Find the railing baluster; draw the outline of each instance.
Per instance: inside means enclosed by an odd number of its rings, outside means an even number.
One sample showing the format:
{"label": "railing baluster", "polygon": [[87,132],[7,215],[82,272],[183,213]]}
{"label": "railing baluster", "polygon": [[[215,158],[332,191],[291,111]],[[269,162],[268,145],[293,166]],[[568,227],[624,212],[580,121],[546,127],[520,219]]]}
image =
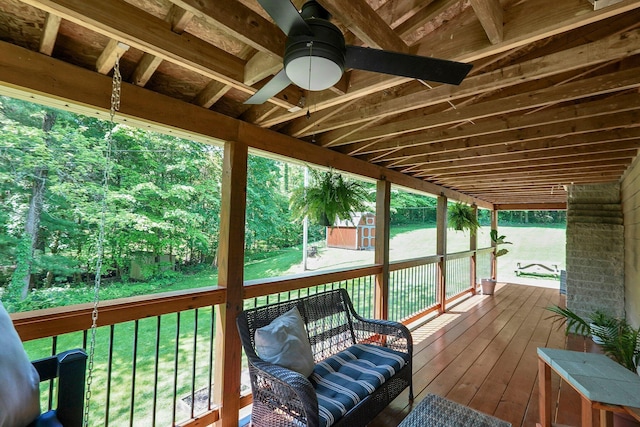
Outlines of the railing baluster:
{"label": "railing baluster", "polygon": [[133,351],[132,358],[132,372],[131,381],[132,379],[130,398],[130,410],[129,423],[130,427],[133,427],[134,416],[135,412],[135,399],[137,363],[138,339],[139,322],[137,319],[134,323]]}
{"label": "railing baluster", "polygon": [[[54,381],[49,380],[49,385],[48,406],[48,410],[51,410],[53,406],[54,384]],[[52,355],[56,355],[57,353],[57,345],[58,337],[57,335],[52,337],[51,354]]]}
{"label": "railing baluster", "polygon": [[174,424],[176,421],[176,412],[178,384],[179,350],[180,333],[180,329],[181,313],[179,312],[175,314],[177,314],[176,327],[175,344],[174,355],[174,376],[173,380],[174,384],[173,397],[172,414],[172,419]]}
{"label": "railing baluster", "polygon": [[211,321],[209,341],[210,341],[209,350],[209,359],[208,382],[208,393],[207,398],[208,402],[207,407],[210,410],[212,407],[212,388],[214,369],[214,350],[215,326],[215,317],[214,308],[212,305],[211,310]]}
{"label": "railing baluster", "polygon": [[156,423],[157,411],[157,398],[159,371],[159,365],[160,343],[161,320],[161,316],[156,316],[156,336],[154,352],[154,381],[153,392],[152,415],[152,427],[155,427]]}
{"label": "railing baluster", "polygon": [[106,398],[105,421],[105,427],[109,426],[110,399],[111,401],[110,396],[112,380],[113,355],[114,335],[115,329],[115,325],[110,325],[109,346],[108,354],[107,373],[107,393]]}
{"label": "railing baluster", "polygon": [[198,324],[199,310],[195,308],[194,319],[194,331],[192,357],[192,367],[191,374],[192,372],[191,385],[191,413],[190,411],[191,418],[194,418],[195,404],[196,373],[197,353]]}

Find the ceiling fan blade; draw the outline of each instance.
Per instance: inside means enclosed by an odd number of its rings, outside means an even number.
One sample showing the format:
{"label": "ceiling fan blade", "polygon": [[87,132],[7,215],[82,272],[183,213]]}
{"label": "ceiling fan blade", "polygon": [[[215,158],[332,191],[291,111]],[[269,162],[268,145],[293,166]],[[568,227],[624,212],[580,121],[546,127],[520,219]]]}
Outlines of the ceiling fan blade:
{"label": "ceiling fan blade", "polygon": [[282,69],[279,73],[274,76],[267,84],[260,89],[244,103],[254,105],[263,103],[275,96],[289,85],[291,84],[290,78],[288,78],[284,69]]}
{"label": "ceiling fan blade", "polygon": [[463,63],[435,58],[426,57],[355,46],[346,46],[346,59],[345,68],[351,68],[413,78],[430,81],[456,85],[460,84],[472,68],[472,64]]}
{"label": "ceiling fan blade", "polygon": [[299,13],[296,8],[290,0],[258,0],[258,2],[267,13],[271,16],[274,21],[282,30],[287,36],[298,35],[302,34],[309,35],[313,35],[311,29]]}

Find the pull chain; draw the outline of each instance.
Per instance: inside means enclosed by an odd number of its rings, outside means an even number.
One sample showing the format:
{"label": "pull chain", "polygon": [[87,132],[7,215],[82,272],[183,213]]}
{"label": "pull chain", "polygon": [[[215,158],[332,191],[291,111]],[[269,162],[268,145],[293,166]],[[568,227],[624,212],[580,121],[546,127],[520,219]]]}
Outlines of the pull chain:
{"label": "pull chain", "polygon": [[309,105],[311,104],[311,74],[312,68],[313,46],[313,41],[310,41],[307,45],[309,48],[309,60],[308,81],[308,93],[309,101],[307,105],[307,109],[306,118],[310,120],[310,109]]}
{"label": "pull chain", "polygon": [[96,335],[98,315],[99,296],[104,248],[105,231],[108,189],[111,152],[112,135],[115,127],[114,117],[120,106],[121,87],[122,79],[119,68],[119,57],[116,57],[113,74],[110,113],[111,128],[107,135],[106,142],[105,165],[103,175],[103,182],[101,208],[101,213],[97,246],[97,251],[96,270],[94,284],[94,301],[92,315],[92,319],[89,354],[88,357],[88,371],[86,385],[84,416],[83,426],[88,427],[89,423],[89,412],[92,392],[91,387],[93,379],[94,358],[96,343]]}

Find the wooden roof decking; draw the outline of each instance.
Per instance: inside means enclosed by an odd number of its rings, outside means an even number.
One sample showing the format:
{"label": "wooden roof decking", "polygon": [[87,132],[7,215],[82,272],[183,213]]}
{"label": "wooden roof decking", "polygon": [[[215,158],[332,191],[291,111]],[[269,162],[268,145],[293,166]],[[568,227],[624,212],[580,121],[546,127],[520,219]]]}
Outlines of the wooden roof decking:
{"label": "wooden roof decking", "polygon": [[[590,0],[318,0],[333,16],[332,21],[345,33],[347,43],[474,63],[474,68],[461,86],[449,86],[355,70],[347,71],[340,82],[328,90],[309,94],[292,85],[265,105],[249,106],[242,103],[282,67],[285,36],[255,0],[218,0],[212,3],[195,0],[2,0],[0,11],[0,92],[14,96],[18,92],[36,95],[35,100],[54,99],[60,107],[82,105],[85,110],[105,111],[109,86],[102,77],[110,75],[115,56],[122,55],[121,68],[126,87],[122,101],[126,116],[228,141],[238,136],[238,122],[251,125],[247,139],[261,141],[253,147],[341,168],[340,154],[366,162],[350,168],[367,176],[391,176],[396,172],[428,184],[429,192],[454,191],[485,207],[504,209],[514,208],[563,207],[566,200],[564,185],[618,181],[635,157],[640,146],[640,0],[621,0],[596,11]],[[310,145],[331,151],[305,153]],[[367,170],[367,164],[383,167],[383,172]],[[283,144],[298,144],[295,149],[276,148]],[[298,8],[304,0],[293,0]]]}
{"label": "wooden roof decking", "polygon": [[[588,351],[594,351],[591,340],[575,339],[567,340],[563,329],[558,329],[545,307],[560,303],[563,298],[558,289],[510,284],[498,288],[495,296],[482,296],[472,297],[413,331],[414,343],[414,381],[415,405],[428,393],[434,393],[510,422],[515,427],[535,427],[538,417],[537,347],[566,348],[581,351],[586,344]],[[557,375],[553,375],[553,402],[559,401],[557,417],[553,421],[565,425],[580,425],[580,396],[569,386],[562,387]],[[397,425],[410,411],[406,391],[371,423],[371,427]],[[556,399],[560,389],[560,400]]]}

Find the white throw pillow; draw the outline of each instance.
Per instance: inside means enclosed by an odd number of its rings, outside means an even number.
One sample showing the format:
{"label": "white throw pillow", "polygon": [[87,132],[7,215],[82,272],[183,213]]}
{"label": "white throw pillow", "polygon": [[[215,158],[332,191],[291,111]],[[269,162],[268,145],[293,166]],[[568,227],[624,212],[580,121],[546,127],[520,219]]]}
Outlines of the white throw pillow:
{"label": "white throw pillow", "polygon": [[21,341],[6,310],[0,300],[0,427],[22,427],[27,425],[40,415],[39,392],[39,375],[31,363],[24,349]]}
{"label": "white throw pillow", "polygon": [[295,306],[293,309],[275,319],[267,326],[257,329],[255,333],[255,344],[258,355],[265,361],[279,365],[298,372],[308,378],[313,373],[314,362],[310,344],[303,320],[298,310]]}

